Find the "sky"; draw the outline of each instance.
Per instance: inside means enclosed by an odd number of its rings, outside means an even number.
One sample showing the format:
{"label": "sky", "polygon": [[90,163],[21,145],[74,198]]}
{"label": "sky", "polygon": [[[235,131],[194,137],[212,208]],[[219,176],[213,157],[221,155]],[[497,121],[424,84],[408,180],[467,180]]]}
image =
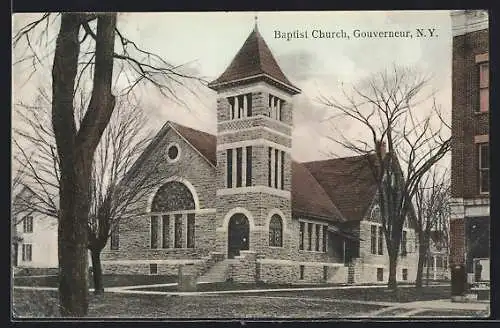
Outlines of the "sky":
{"label": "sky", "polygon": [[[226,68],[254,27],[256,15],[259,30],[285,74],[303,93],[294,97],[293,157],[301,162],[348,154],[328,138],[329,131],[321,123],[322,119],[328,116],[328,110],[316,100],[319,95],[339,95],[341,85],[358,82],[373,73],[389,68],[394,64],[415,67],[424,73],[433,76],[428,85],[435,93],[436,101],[446,115],[451,116],[451,22],[449,11],[372,11],[368,12],[353,11],[349,12],[242,12],[192,13],[119,13],[118,18],[118,27],[122,33],[142,47],[159,55],[173,65],[186,64],[186,70],[211,81],[218,77]],[[216,93],[205,86],[198,86],[195,95],[180,89],[179,95],[186,104],[182,105],[161,96],[151,87],[141,89],[141,104],[147,114],[149,127],[156,132],[168,119],[176,122],[212,133],[216,133]],[[50,85],[50,67],[58,21],[49,26],[48,44],[39,44],[37,49],[46,56],[42,57],[43,67],[30,76],[29,63],[13,65],[13,102],[32,103],[39,85]],[[357,39],[352,36],[352,30],[369,31],[411,31],[414,35],[417,28],[424,29],[435,29],[435,37],[417,38],[377,38]],[[334,31],[345,30],[350,39],[312,39],[311,30]],[[286,32],[309,30],[309,38],[288,40],[274,37],[276,30]],[[15,14],[13,20],[13,32],[39,15],[33,14]],[[12,52],[14,62],[24,56],[26,47],[19,47]],[[363,130],[357,125],[345,125],[350,133],[362,134]],[[13,127],[17,123],[13,115]]]}

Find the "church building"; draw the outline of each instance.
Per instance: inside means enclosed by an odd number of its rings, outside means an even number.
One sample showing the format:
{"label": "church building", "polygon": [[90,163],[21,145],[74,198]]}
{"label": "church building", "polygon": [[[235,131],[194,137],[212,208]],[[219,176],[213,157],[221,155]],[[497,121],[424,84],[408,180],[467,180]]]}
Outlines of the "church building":
{"label": "church building", "polygon": [[[172,122],[166,123],[139,159],[130,174],[141,174],[140,167],[160,158],[163,180],[142,201],[135,204],[137,215],[132,219],[120,221],[102,254],[103,273],[138,274],[177,274],[179,266],[197,276],[199,281],[275,282],[286,283],[315,282],[356,283],[388,282],[389,262],[376,199],[376,187],[366,156],[359,156],[298,163],[292,159],[293,98],[302,91],[289,80],[279,66],[256,26],[225,71],[207,86],[217,93],[217,135],[211,134]],[[405,222],[397,275],[399,281],[414,281],[416,273],[417,253],[415,231]]]}

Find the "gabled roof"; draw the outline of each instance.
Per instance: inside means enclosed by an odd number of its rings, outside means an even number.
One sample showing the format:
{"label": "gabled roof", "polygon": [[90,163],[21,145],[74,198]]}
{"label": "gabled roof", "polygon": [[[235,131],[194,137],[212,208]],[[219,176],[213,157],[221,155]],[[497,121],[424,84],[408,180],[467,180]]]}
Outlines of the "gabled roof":
{"label": "gabled roof", "polygon": [[230,64],[222,74],[215,80],[208,84],[210,88],[217,90],[219,86],[232,82],[253,77],[257,77],[270,78],[281,84],[294,94],[298,93],[301,91],[291,83],[280,68],[268,46],[256,27],[255,27],[246,40]]}
{"label": "gabled roof", "polygon": [[350,221],[362,220],[373,201],[377,188],[370,166],[367,156],[375,156],[373,155],[362,155],[358,156],[332,159],[303,163],[323,188],[331,200],[335,204],[346,219]]}
{"label": "gabled roof", "polygon": [[194,147],[215,167],[217,162],[216,153],[216,136],[208,133],[197,130],[178,124],[179,123],[169,122],[174,128],[179,133]]}
{"label": "gabled roof", "polygon": [[327,220],[336,222],[341,221],[345,221],[345,219],[322,187],[309,171],[303,163],[292,162],[292,211],[298,214],[310,215],[310,216],[323,218]]}

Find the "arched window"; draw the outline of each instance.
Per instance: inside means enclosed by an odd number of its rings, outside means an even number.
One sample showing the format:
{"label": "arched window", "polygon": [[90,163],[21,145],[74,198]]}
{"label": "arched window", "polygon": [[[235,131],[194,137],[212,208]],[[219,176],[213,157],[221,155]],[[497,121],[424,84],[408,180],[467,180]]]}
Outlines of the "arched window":
{"label": "arched window", "polygon": [[193,196],[191,192],[186,185],[181,182],[177,181],[170,181],[163,185],[159,189],[154,197],[151,208],[151,212],[167,212],[183,210],[195,210],[195,202]]}
{"label": "arched window", "polygon": [[271,218],[269,226],[269,245],[271,246],[278,247],[282,247],[283,245],[283,229],[282,220],[280,216],[276,214],[271,217]]}

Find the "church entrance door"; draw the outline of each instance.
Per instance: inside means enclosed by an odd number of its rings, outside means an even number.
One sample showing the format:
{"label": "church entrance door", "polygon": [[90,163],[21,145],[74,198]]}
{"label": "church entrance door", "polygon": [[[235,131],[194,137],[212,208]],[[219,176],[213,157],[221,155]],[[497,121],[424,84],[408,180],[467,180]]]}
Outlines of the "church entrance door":
{"label": "church entrance door", "polygon": [[233,215],[230,219],[228,229],[228,258],[233,258],[239,255],[241,250],[249,250],[249,222],[246,216],[240,213]]}

